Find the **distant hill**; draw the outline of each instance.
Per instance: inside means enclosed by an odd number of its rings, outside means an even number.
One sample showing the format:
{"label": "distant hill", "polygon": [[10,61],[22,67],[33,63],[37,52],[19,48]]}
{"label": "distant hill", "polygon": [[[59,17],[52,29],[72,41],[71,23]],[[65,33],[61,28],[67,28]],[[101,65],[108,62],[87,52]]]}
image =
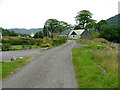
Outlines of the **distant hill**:
{"label": "distant hill", "polygon": [[25,34],[29,34],[29,35],[33,33],[34,35],[37,31],[38,32],[43,30],[43,28],[34,28],[30,29],[20,28],[11,28],[13,29],[8,29],[9,31],[13,31],[17,33]]}
{"label": "distant hill", "polygon": [[18,36],[18,33],[13,32],[15,31],[10,31],[6,29],[4,29],[0,27],[0,32],[2,32],[2,36]]}
{"label": "distant hill", "polygon": [[117,15],[116,15],[106,20],[108,24],[107,25],[103,25],[103,27],[120,27],[120,14],[119,14]]}

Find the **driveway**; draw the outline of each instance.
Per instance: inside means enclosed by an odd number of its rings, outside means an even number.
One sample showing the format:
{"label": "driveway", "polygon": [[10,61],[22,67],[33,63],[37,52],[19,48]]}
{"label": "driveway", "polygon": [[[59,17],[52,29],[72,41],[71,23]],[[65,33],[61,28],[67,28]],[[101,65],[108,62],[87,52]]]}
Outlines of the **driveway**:
{"label": "driveway", "polygon": [[58,47],[51,49],[48,50],[40,53],[34,56],[31,62],[19,70],[19,72],[11,76],[3,81],[3,88],[77,88],[77,83],[75,78],[74,69],[73,71],[72,56],[72,48],[77,47],[85,46],[86,45],[75,44],[77,43],[73,40],[69,40],[68,43]]}

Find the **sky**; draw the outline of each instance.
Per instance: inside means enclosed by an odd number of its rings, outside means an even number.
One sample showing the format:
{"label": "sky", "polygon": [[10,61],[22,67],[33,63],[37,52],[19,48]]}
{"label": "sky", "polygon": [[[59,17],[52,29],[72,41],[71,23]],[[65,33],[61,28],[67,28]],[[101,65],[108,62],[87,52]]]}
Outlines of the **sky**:
{"label": "sky", "polygon": [[99,21],[102,19],[106,20],[107,19],[118,14],[118,3],[120,0],[0,0],[0,13],[1,11],[0,18],[0,27],[7,28],[5,29],[16,28],[28,28],[26,29],[35,28],[43,28],[45,21],[52,18],[53,19],[57,19],[61,21],[64,21],[68,23],[73,25],[76,24],[75,19],[75,17],[79,11],[84,10],[89,10],[92,14],[93,12],[93,19]]}

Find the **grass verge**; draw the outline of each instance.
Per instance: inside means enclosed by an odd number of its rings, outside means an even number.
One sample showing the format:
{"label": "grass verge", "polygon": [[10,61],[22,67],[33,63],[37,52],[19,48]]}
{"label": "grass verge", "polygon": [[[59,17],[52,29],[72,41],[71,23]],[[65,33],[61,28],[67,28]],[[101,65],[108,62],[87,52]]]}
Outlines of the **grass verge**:
{"label": "grass verge", "polygon": [[58,47],[67,43],[69,42],[67,41],[63,42],[65,43],[61,43],[57,45],[49,47],[46,47],[46,49],[43,49],[38,52],[42,52],[53,48]]}
{"label": "grass verge", "polygon": [[90,46],[77,48],[74,48],[72,52],[72,56],[73,60],[74,68],[76,74],[76,78],[78,83],[78,87],[81,88],[118,88],[118,59],[117,57],[118,53],[116,49],[112,49],[112,50],[109,48],[104,44],[103,44],[97,40],[97,42],[94,40],[89,41],[91,40],[85,41],[79,40],[76,42],[81,43],[82,41],[82,45],[84,42],[84,44],[89,42]]}
{"label": "grass verge", "polygon": [[[2,72],[0,74],[0,78],[1,76],[3,80],[4,79],[9,76],[17,72],[18,69],[23,66],[29,62],[30,62],[31,58],[31,56],[28,56],[26,57],[22,60],[17,60],[10,62],[0,62],[0,65],[2,65]],[[0,71],[1,71],[1,70],[0,69]]]}
{"label": "grass verge", "polygon": [[[12,50],[23,50],[22,45],[12,45]],[[31,49],[40,48],[38,47],[40,46],[33,45],[32,44]],[[25,47],[24,49],[30,49],[29,47]]]}

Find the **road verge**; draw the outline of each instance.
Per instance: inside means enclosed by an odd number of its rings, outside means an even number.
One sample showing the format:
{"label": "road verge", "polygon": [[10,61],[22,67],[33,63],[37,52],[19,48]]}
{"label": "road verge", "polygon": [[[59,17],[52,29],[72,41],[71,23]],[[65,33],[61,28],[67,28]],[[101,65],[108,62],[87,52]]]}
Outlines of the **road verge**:
{"label": "road verge", "polygon": [[83,42],[87,44],[89,41],[89,46],[77,48],[74,48],[72,51],[72,57],[74,68],[76,74],[76,78],[78,83],[78,87],[81,88],[118,88],[118,60],[117,56],[118,54],[117,49],[114,48],[112,49],[105,44],[101,43],[101,40],[80,40],[76,41],[79,43]]}

